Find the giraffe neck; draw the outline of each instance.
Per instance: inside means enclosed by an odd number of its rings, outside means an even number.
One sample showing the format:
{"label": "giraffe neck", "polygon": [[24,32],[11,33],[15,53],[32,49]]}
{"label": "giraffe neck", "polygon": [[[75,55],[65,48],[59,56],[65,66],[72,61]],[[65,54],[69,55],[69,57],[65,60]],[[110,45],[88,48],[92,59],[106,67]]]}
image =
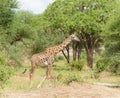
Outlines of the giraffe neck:
{"label": "giraffe neck", "polygon": [[69,37],[65,39],[61,44],[57,45],[54,47],[53,46],[53,51],[52,51],[54,56],[56,54],[58,53],[64,49],[71,41],[71,39]]}
{"label": "giraffe neck", "polygon": [[69,37],[63,41],[59,46],[60,46],[62,50],[71,42],[71,39]]}

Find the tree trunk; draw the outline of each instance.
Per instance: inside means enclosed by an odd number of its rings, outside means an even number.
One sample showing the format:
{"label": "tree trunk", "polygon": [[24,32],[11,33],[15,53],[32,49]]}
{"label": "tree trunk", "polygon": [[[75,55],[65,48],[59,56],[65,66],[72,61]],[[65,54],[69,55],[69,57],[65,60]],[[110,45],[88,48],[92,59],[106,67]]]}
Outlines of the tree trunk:
{"label": "tree trunk", "polygon": [[93,68],[93,50],[88,50],[87,53],[87,65],[88,67]]}
{"label": "tree trunk", "polygon": [[89,33],[85,32],[85,29],[83,28],[82,27],[79,33],[80,34],[79,37],[81,43],[84,47],[87,55],[87,61],[86,59],[88,67],[92,68],[93,66],[93,50],[94,50],[97,43],[101,40],[100,36],[96,36],[94,32],[93,33]]}
{"label": "tree trunk", "polygon": [[70,55],[69,48],[69,44],[66,48],[67,53],[68,63],[70,63]]}
{"label": "tree trunk", "polygon": [[72,45],[73,51],[73,61],[76,61],[77,57],[77,45],[74,41]]}
{"label": "tree trunk", "polygon": [[82,47],[81,49],[80,44],[79,42],[77,45],[78,51],[77,49],[78,55],[78,61],[80,59],[81,53],[82,49],[81,51]]}

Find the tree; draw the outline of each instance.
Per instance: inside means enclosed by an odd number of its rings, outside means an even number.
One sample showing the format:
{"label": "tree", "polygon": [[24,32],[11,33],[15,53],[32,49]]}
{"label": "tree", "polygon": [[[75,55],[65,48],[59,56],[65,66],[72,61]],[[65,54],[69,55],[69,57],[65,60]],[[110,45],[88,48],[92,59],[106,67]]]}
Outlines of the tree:
{"label": "tree", "polygon": [[[21,65],[21,64],[24,60],[24,59],[28,57],[28,53],[29,54],[31,50],[30,48],[30,46],[31,48],[34,43],[36,37],[36,33],[34,28],[32,26],[32,19],[34,16],[33,14],[27,11],[17,11],[15,14],[9,29],[9,36],[7,36],[8,44],[6,45],[8,50],[9,59],[13,59],[11,60],[15,61],[16,65]],[[21,59],[17,57],[22,57]]]}
{"label": "tree", "polygon": [[9,36],[9,32],[10,24],[11,24],[15,13],[15,9],[17,8],[17,4],[16,0],[5,0],[3,1],[1,0],[0,3],[1,1],[0,6],[0,36],[1,34],[0,39],[0,44],[4,45],[4,43],[5,45],[7,41],[5,40],[7,40],[7,36]]}
{"label": "tree", "polygon": [[35,36],[34,31],[35,31],[33,27],[32,29],[32,19],[34,15],[31,13],[27,11],[19,11],[15,13],[12,23],[10,27],[9,32],[10,37],[8,36],[9,41],[11,45],[18,41],[23,41],[24,38],[29,38],[29,39],[33,37],[34,38]]}
{"label": "tree", "polygon": [[9,28],[10,22],[11,24],[15,11],[16,7],[17,9],[17,4],[16,0],[1,0],[0,3],[1,1],[0,6],[0,26],[1,26],[6,29],[7,29],[8,26]]}
{"label": "tree", "polygon": [[[112,10],[113,7],[112,6],[113,2],[109,2],[112,0],[97,0],[99,1],[91,0],[86,1],[84,0],[56,0],[55,2],[48,7],[44,14],[45,15],[47,20],[50,21],[50,27],[52,32],[56,33],[57,31],[62,32],[66,35],[68,34],[75,33],[78,35],[81,41],[80,44],[83,45],[86,51],[87,57],[87,65],[92,68],[93,66],[93,55],[95,47],[101,39],[101,36],[103,29],[102,25],[106,24],[107,19],[108,19],[109,14],[108,12]],[[73,45],[74,52],[76,55],[76,45]]]}
{"label": "tree", "polygon": [[37,36],[35,40],[35,42],[32,49],[33,51],[31,52],[36,53],[37,53],[42,51],[46,48],[55,44],[57,44],[61,42],[61,39],[64,39],[63,34],[60,33],[62,32],[56,31],[51,30],[53,29],[50,24],[51,24],[51,22],[47,20],[44,14],[39,14],[41,15],[35,15],[32,20],[32,26],[35,30],[37,34]]}
{"label": "tree", "polygon": [[[17,1],[15,0],[3,0],[5,1],[1,0],[0,3],[0,48],[5,51],[4,52],[8,51],[7,50],[6,48],[8,43],[9,43],[7,39],[8,35],[9,37],[9,32],[10,26],[14,17],[15,11],[17,7]],[[8,56],[7,54],[6,58]]]}
{"label": "tree", "polygon": [[105,37],[106,38],[105,47],[106,49],[104,54],[103,55],[104,60],[102,62],[106,61],[106,65],[108,69],[109,70],[115,73],[120,75],[120,10],[119,12],[120,8],[119,6],[120,4],[119,0],[115,6],[115,9],[114,10],[111,14],[111,19],[109,19],[109,21],[106,26],[106,30]]}

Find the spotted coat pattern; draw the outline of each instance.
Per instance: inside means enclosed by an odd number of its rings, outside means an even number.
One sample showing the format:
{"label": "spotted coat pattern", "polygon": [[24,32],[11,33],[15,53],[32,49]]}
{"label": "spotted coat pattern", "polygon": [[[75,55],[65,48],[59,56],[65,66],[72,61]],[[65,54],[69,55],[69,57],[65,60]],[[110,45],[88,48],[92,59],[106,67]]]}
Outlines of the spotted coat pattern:
{"label": "spotted coat pattern", "polygon": [[46,75],[48,77],[50,77],[51,73],[50,74],[51,70],[51,67],[54,62],[54,56],[65,48],[71,41],[72,40],[80,41],[79,40],[73,33],[72,35],[71,35],[62,42],[61,44],[50,47],[45,49],[45,51],[35,54],[31,57],[31,66],[32,66],[30,70],[30,80],[34,71],[38,65],[43,66],[47,66]]}

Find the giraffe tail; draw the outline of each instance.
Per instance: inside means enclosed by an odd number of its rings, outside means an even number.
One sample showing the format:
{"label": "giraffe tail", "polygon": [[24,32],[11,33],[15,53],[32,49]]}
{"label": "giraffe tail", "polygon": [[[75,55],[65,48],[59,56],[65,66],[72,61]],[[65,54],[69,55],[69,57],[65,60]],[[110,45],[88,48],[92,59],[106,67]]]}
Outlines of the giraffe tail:
{"label": "giraffe tail", "polygon": [[22,73],[23,74],[25,74],[27,70],[26,68]]}

